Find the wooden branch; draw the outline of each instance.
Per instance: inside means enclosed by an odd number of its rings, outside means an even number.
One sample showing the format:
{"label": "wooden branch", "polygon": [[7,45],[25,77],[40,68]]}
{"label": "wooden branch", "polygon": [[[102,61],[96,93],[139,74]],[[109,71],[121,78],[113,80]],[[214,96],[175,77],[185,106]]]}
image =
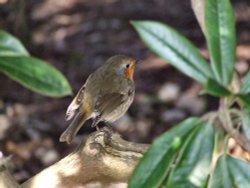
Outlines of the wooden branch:
{"label": "wooden branch", "polygon": [[14,179],[11,175],[8,169],[9,158],[0,158],[0,188],[21,188]]}
{"label": "wooden branch", "polygon": [[222,128],[239,144],[242,148],[250,154],[250,140],[243,134],[239,132],[237,124],[235,126],[235,124],[232,119],[232,114],[229,113],[226,106],[224,98],[221,98],[220,101],[220,108],[219,110],[220,114],[219,119],[221,123]]}
{"label": "wooden branch", "polygon": [[126,183],[134,168],[137,163],[149,146],[142,144],[132,143],[122,139],[118,133],[115,133],[111,127],[104,127],[102,130],[92,133],[85,142],[82,142],[76,150],[58,162],[44,170],[27,181],[22,184],[21,188],[54,188],[58,187],[63,188],[72,188],[84,185],[98,183],[101,187],[105,187],[105,185],[116,183]]}
{"label": "wooden branch", "polygon": [[233,127],[237,127],[233,125],[229,126],[231,124],[226,124],[221,121],[225,121],[223,120],[225,119],[221,120],[220,119],[221,123],[221,124],[225,132],[229,135],[250,155],[250,140],[248,140],[246,136],[243,135],[245,134],[239,133],[241,132],[237,129]]}

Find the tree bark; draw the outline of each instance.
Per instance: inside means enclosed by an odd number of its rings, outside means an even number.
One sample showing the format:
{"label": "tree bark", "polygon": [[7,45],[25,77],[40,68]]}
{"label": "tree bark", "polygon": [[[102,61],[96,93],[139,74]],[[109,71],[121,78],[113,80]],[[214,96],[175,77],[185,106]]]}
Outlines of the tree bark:
{"label": "tree bark", "polygon": [[[143,155],[143,153],[147,150],[148,146],[144,144],[139,144],[126,141],[120,137],[121,136],[110,127],[104,127],[104,128],[91,134],[86,141],[81,143],[76,150],[58,162],[42,171],[22,184],[20,188],[54,188],[58,187],[63,188],[71,188],[93,184],[97,187],[105,187],[115,183],[127,183],[128,179],[139,160]],[[2,173],[0,170],[0,179],[3,184],[1,188],[5,188],[4,185],[9,188],[14,188],[18,187],[18,184],[12,186],[7,186],[6,180],[16,183],[10,175],[8,178],[8,171],[5,169]]]}
{"label": "tree bark", "polygon": [[9,172],[8,167],[9,162],[9,158],[0,158],[0,188],[21,188],[11,175]]}

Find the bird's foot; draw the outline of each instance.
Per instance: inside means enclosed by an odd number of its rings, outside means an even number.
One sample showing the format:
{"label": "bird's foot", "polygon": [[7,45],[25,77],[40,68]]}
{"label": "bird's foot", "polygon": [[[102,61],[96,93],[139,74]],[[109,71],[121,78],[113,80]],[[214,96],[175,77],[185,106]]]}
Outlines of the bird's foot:
{"label": "bird's foot", "polygon": [[100,131],[100,129],[98,125],[95,126],[95,127],[97,131]]}
{"label": "bird's foot", "polygon": [[72,142],[74,135],[70,132],[66,130],[66,131],[63,132],[60,137],[59,141],[62,142],[67,142],[67,144],[70,144]]}

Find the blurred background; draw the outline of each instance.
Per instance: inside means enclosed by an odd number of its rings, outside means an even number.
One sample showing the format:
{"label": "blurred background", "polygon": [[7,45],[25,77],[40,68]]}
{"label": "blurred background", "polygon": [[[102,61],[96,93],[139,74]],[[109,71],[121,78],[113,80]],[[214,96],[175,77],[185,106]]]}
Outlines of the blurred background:
{"label": "blurred background", "polygon": [[[136,32],[129,23],[130,20],[154,20],[161,21],[173,27],[192,41],[207,58],[208,56],[204,37],[193,14],[189,0],[178,1],[174,0],[70,0],[63,1],[47,0],[38,1],[34,0],[0,0],[0,28],[11,33],[20,39],[31,54],[45,60],[62,71],[69,81],[75,94],[85,81],[89,74],[95,70],[109,57],[116,54],[125,54],[144,61],[137,68],[135,73],[136,93],[135,99],[127,114],[113,125],[118,132],[127,140],[144,143],[150,143],[158,136],[175,124],[190,116],[201,116],[204,112],[216,109],[218,104],[217,99],[207,96],[199,96],[201,85],[180,73],[166,62],[150,52],[140,40]],[[63,157],[73,150],[81,140],[94,130],[89,125],[85,125],[70,146],[58,141],[60,135],[67,126],[64,116],[72,97],[56,98],[45,97],[28,90],[0,73],[0,155],[13,155],[14,170],[13,174],[18,181],[22,182]],[[248,0],[232,0],[236,16],[237,26],[237,60],[236,69],[242,75],[248,70],[250,61],[250,4]]]}

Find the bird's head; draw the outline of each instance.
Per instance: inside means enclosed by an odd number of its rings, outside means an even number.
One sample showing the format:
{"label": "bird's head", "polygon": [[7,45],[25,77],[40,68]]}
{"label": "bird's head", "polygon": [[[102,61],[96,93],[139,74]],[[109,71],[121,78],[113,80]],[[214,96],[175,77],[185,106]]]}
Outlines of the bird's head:
{"label": "bird's head", "polygon": [[134,71],[135,67],[137,61],[134,59],[130,57],[123,55],[115,55],[117,56],[112,56],[112,57],[108,59],[107,63],[114,69],[116,73],[125,77],[131,80],[133,80]]}

